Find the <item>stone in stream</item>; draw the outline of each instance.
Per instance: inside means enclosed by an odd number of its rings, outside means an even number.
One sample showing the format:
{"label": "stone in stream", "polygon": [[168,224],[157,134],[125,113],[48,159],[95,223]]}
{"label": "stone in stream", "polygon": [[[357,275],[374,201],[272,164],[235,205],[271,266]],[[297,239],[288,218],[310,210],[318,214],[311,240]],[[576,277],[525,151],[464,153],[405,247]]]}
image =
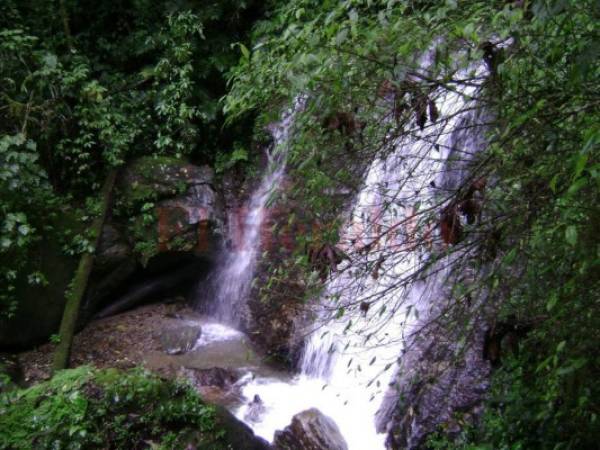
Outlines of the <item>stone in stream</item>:
{"label": "stone in stream", "polygon": [[274,448],[278,450],[348,450],[347,444],[335,422],[315,408],[312,408],[295,415],[292,419],[292,423],[283,430],[276,431],[273,444]]}
{"label": "stone in stream", "polygon": [[216,429],[224,430],[227,437],[228,448],[239,450],[272,450],[271,445],[266,441],[260,437],[255,435],[251,428],[239,420],[230,412],[225,408],[221,406],[216,406],[215,410],[216,418],[215,425]]}
{"label": "stone in stream", "polygon": [[236,371],[219,367],[215,367],[207,369],[203,369],[187,368],[188,378],[197,386],[212,386],[224,389],[230,388],[239,380],[240,376]]}
{"label": "stone in stream", "polygon": [[201,328],[198,326],[187,325],[189,326],[180,326],[180,327],[163,330],[159,337],[160,344],[163,351],[170,355],[176,355],[185,353],[193,349],[195,344],[201,336]]}
{"label": "stone in stream", "polygon": [[255,423],[260,421],[262,417],[266,410],[264,403],[258,394],[256,394],[253,399],[248,405],[248,410],[244,416],[244,420]]}
{"label": "stone in stream", "polygon": [[240,402],[242,398],[239,388],[236,383],[240,378],[240,373],[235,370],[218,367],[206,369],[188,368],[181,368],[180,375],[185,378],[188,379],[205,400],[209,402],[224,405],[231,405]]}

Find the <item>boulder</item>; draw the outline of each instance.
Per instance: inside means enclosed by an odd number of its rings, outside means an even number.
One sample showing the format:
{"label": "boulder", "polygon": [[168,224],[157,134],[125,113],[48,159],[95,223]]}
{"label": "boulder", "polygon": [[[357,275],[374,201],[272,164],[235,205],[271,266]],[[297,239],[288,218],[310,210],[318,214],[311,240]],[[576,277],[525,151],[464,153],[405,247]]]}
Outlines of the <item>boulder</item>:
{"label": "boulder", "polygon": [[[216,414],[217,418],[215,428],[223,431],[227,438],[227,442],[233,450],[272,450],[273,447],[265,440],[255,435],[253,431],[245,424],[236,418],[236,417],[224,407],[216,406]],[[302,450],[310,450],[308,447]]]}
{"label": "boulder", "polygon": [[180,327],[162,330],[158,338],[163,351],[171,355],[183,354],[193,349],[201,334],[201,328],[198,326],[189,325]]}
{"label": "boulder", "polygon": [[240,374],[235,370],[216,367],[207,369],[187,368],[182,369],[180,375],[190,381],[191,383],[206,401],[227,406],[238,404],[243,399],[238,385],[236,384],[240,378]]}
{"label": "boulder", "polygon": [[291,423],[284,430],[276,431],[273,445],[276,450],[347,450],[348,448],[345,440],[341,434],[335,422],[330,418],[321,413],[318,409],[312,408],[294,416]]}
{"label": "boulder", "polygon": [[[16,309],[12,315],[0,314],[0,350],[11,352],[26,349],[47,341],[49,336],[57,332],[61,321],[65,303],[65,292],[71,282],[78,263],[78,257],[64,254],[62,247],[64,236],[60,235],[69,229],[74,234],[81,232],[81,225],[76,222],[76,218],[70,213],[57,210],[57,216],[47,218],[53,230],[45,234],[40,242],[35,245],[28,256],[28,265],[22,272],[23,276],[18,280],[14,294],[16,301]],[[39,271],[44,275],[46,283],[30,284],[27,279],[27,275],[35,271]]]}
{"label": "boulder", "polygon": [[[197,266],[201,269],[195,273],[195,280],[209,269],[222,244],[223,226],[223,210],[220,196],[215,188],[213,170],[207,166],[196,166],[184,160],[172,157],[142,157],[131,162],[124,170],[118,182],[113,213],[104,228],[84,310],[84,318],[88,319],[100,310],[103,315],[112,314],[139,304],[160,291],[160,295],[168,295],[174,281],[181,286],[190,281],[188,277],[176,277],[189,267]],[[111,308],[113,299],[118,299],[124,306]],[[156,282],[161,276],[166,282]]]}
{"label": "boulder", "polygon": [[256,423],[260,421],[266,410],[264,403],[257,393],[252,400],[248,404],[248,409],[244,416],[244,420]]}
{"label": "boulder", "polygon": [[239,380],[240,376],[236,371],[219,367],[215,367],[208,369],[196,369],[188,368],[188,376],[195,386],[212,386],[224,389],[230,388]]}
{"label": "boulder", "polygon": [[134,239],[133,245],[140,260],[144,265],[151,257],[164,252],[192,252],[201,256],[212,256],[213,252],[219,248],[223,232],[223,215],[222,206],[214,186],[214,174],[209,166],[195,166],[183,160],[171,157],[144,157],[133,161],[126,169],[119,183],[119,200],[128,214],[120,219],[129,219],[128,232]]}
{"label": "boulder", "polygon": [[[209,270],[215,254],[221,246],[223,231],[223,214],[220,196],[215,188],[213,170],[207,166],[197,166],[173,157],[145,157],[134,160],[126,167],[119,179],[114,198],[114,204],[103,230],[84,304],[80,316],[80,327],[114,300],[130,297],[132,289],[141,302],[156,294],[169,295],[177,288],[191,282],[192,275],[184,278],[173,275],[188,267],[200,267],[193,275],[194,280]],[[64,255],[65,232],[75,235],[83,233],[84,224],[72,212],[63,210],[48,218],[54,231],[46,233],[29,255],[30,265],[23,273],[42,272],[48,283],[32,285],[25,278],[17,284],[15,296],[18,300],[13,316],[9,318],[4,315],[0,317],[0,349],[10,351],[27,349],[44,342],[58,330],[65,305],[64,293],[73,279],[79,257]],[[166,282],[153,284],[154,289],[139,289],[149,281],[164,275]]]}

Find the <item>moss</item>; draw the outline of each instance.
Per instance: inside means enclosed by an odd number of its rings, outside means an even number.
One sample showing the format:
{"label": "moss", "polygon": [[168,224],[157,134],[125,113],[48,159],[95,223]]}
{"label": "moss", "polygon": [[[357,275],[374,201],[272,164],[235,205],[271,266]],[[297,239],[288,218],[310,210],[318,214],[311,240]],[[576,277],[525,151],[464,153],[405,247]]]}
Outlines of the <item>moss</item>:
{"label": "moss", "polygon": [[185,179],[178,178],[180,170],[187,166],[187,162],[183,160],[171,157],[160,156],[158,157],[147,157],[136,160],[129,169],[130,176],[127,185],[122,188],[122,202],[127,209],[134,210],[138,208],[145,203],[175,196],[183,193],[187,190],[188,184]]}
{"label": "moss", "polygon": [[151,222],[148,220],[144,220],[144,217],[140,216],[130,218],[128,230],[135,243],[134,250],[139,260],[145,266],[148,262],[148,261],[159,253],[158,242],[158,232],[156,219]]}
{"label": "moss", "polygon": [[76,369],[61,371],[49,381],[24,390],[3,394],[0,398],[0,449],[34,449],[57,448],[66,449],[89,448],[186,448],[189,443],[203,448],[216,449],[226,448],[223,439],[223,431],[217,430],[215,409],[203,402],[192,388],[186,385],[164,380],[139,369],[124,372],[114,369],[98,370],[83,366]]}

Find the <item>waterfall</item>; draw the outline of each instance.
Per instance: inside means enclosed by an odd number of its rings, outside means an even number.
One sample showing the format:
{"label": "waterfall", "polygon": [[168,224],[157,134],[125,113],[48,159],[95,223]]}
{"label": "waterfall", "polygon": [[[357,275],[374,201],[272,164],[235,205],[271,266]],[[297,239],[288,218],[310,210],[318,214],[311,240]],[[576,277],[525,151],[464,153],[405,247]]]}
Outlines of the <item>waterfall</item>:
{"label": "waterfall", "polygon": [[[442,291],[443,280],[451,265],[452,256],[447,256],[431,266],[428,261],[432,253],[436,219],[427,213],[439,210],[466,175],[466,165],[481,143],[479,130],[472,131],[470,125],[477,115],[474,98],[479,83],[472,83],[453,90],[438,89],[433,93],[440,117],[422,131],[416,128],[391,141],[391,148],[373,161],[366,174],[363,186],[349,212],[339,245],[350,258],[328,281],[315,313],[317,320],[307,343],[301,363],[301,373],[289,382],[257,378],[245,386],[243,394],[249,399],[259,394],[267,412],[262,418],[248,422],[259,435],[271,440],[275,430],[284,428],[296,413],[314,406],[336,421],[350,448],[358,450],[384,448],[385,436],[376,431],[375,419],[408,337],[426,320],[429,311]],[[474,75],[479,81],[485,76],[485,67],[457,74],[459,78]],[[248,408],[245,404],[235,414],[243,419]],[[418,276],[427,270],[427,278]]]}
{"label": "waterfall", "polygon": [[251,286],[261,242],[261,227],[265,218],[266,208],[270,199],[276,191],[284,176],[285,172],[288,138],[293,122],[294,110],[301,104],[297,102],[294,108],[284,114],[281,121],[268,127],[273,137],[273,146],[267,153],[267,167],[258,187],[251,196],[245,209],[235,212],[235,217],[230,217],[228,224],[230,237],[233,242],[231,247],[226,253],[216,272],[214,279],[216,290],[214,298],[210,303],[209,314],[219,320],[234,326],[244,328],[244,323],[247,317],[246,305]]}

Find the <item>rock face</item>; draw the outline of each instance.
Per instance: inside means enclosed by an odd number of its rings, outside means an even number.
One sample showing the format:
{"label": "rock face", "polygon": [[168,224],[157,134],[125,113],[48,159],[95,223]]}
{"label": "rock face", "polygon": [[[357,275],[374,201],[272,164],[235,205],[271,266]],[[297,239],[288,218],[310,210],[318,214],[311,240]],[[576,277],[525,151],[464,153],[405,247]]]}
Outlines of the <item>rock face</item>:
{"label": "rock face", "polygon": [[[207,166],[196,166],[175,158],[162,157],[160,158],[140,158],[127,167],[120,182],[120,200],[127,211],[134,216],[127,225],[131,233],[140,240],[152,241],[154,254],[173,251],[193,252],[200,256],[212,256],[212,252],[218,249],[222,235],[223,209],[215,188],[213,169]],[[140,249],[138,244],[137,253],[140,258],[148,257],[149,249]]]}
{"label": "rock face", "polygon": [[290,425],[283,430],[276,432],[273,445],[275,449],[280,450],[347,450],[347,445],[336,424],[332,419],[322,414],[319,410],[313,408],[302,412],[294,416]]}
{"label": "rock face", "polygon": [[[304,220],[301,206],[288,201],[286,205],[275,204],[267,211],[261,232],[261,258],[258,263],[255,276],[258,281],[248,302],[250,316],[248,332],[253,341],[263,349],[275,360],[288,366],[295,366],[302,351],[302,340],[295,332],[302,328],[301,324],[305,311],[305,285],[302,279],[303,274],[292,273],[286,264],[290,259],[297,244],[297,237],[304,236],[309,226]],[[286,276],[268,280],[276,269],[287,270]],[[271,287],[261,293],[261,289],[267,286]],[[290,221],[292,215],[297,219]]]}
{"label": "rock face", "polygon": [[[393,450],[421,448],[428,435],[442,428],[449,435],[456,435],[465,423],[473,422],[481,412],[483,400],[489,386],[490,365],[483,355],[485,329],[492,301],[483,295],[478,299],[473,299],[468,311],[461,311],[470,321],[465,329],[469,329],[469,336],[464,345],[460,344],[464,330],[453,325],[457,319],[432,323],[422,316],[425,327],[412,333],[411,339],[405,346],[409,349],[400,356],[401,363],[385,396],[376,418],[378,432],[388,432],[386,445]],[[473,275],[466,271],[461,271],[450,278],[430,279],[427,289],[436,293],[436,299],[450,298],[451,287],[460,282],[467,285],[473,281]],[[439,301],[429,308],[430,317],[440,317],[446,301]]]}
{"label": "rock face", "polygon": [[29,348],[39,343],[46,341],[49,336],[57,331],[62,317],[65,303],[65,298],[64,294],[71,281],[78,262],[78,258],[63,254],[60,231],[67,229],[79,232],[81,228],[69,214],[58,212],[58,219],[48,218],[57,232],[50,233],[44,236],[42,241],[33,249],[29,257],[29,268],[24,273],[39,271],[45,275],[48,284],[29,284],[25,278],[18,283],[15,295],[17,306],[13,316],[9,318],[5,315],[0,316],[0,350],[13,351]]}
{"label": "rock face", "polygon": [[[150,296],[155,290],[168,291],[173,283],[180,284],[198,279],[209,268],[222,245],[224,213],[223,204],[216,188],[212,169],[207,166],[195,166],[183,160],[169,157],[144,157],[134,161],[127,166],[119,180],[113,214],[103,230],[86,305],[86,319],[99,310],[106,311],[107,302],[119,299],[129,306]],[[200,267],[192,277],[169,277],[170,272],[180,272],[186,267]],[[166,283],[149,282],[157,279],[164,276]],[[136,297],[133,302],[130,297]]]}

